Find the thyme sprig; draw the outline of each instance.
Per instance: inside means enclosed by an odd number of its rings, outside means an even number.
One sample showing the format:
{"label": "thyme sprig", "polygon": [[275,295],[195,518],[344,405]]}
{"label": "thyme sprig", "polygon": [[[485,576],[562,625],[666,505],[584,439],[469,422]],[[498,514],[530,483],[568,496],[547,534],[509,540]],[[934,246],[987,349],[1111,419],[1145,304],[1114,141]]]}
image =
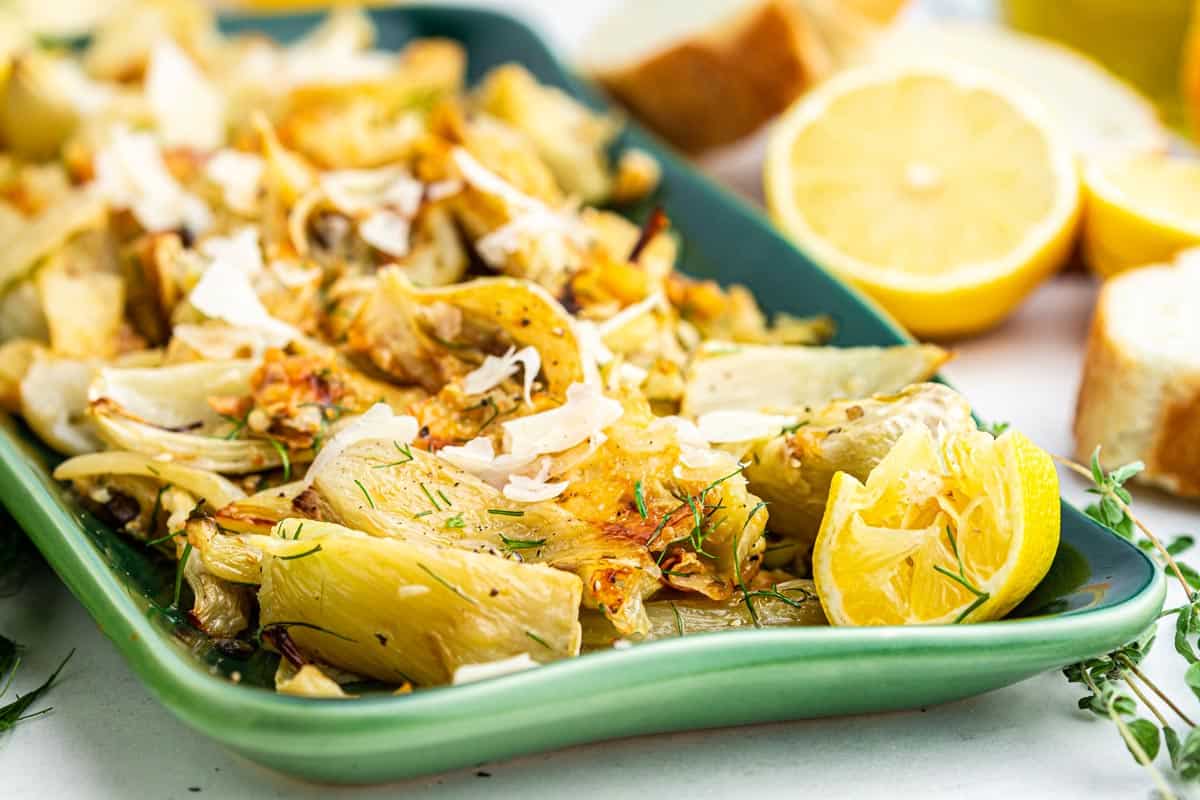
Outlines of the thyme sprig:
{"label": "thyme sprig", "polygon": [[[1090,693],[1079,700],[1079,707],[1111,720],[1135,760],[1148,770],[1162,797],[1176,797],[1154,761],[1165,746],[1171,768],[1182,780],[1200,780],[1200,730],[1192,718],[1138,667],[1153,645],[1157,628],[1155,624],[1134,641],[1104,656],[1073,664],[1063,670],[1068,682],[1083,684]],[[1179,582],[1187,602],[1162,612],[1159,619],[1175,615],[1174,648],[1187,664],[1184,679],[1193,692],[1200,697],[1200,663],[1192,639],[1200,630],[1200,577],[1195,570],[1174,558],[1194,545],[1192,536],[1180,536],[1165,545],[1131,509],[1132,496],[1124,484],[1145,468],[1139,460],[1106,472],[1101,468],[1099,448],[1094,450],[1089,467],[1057,456],[1058,463],[1092,482],[1087,491],[1098,496],[1098,500],[1083,509],[1089,517],[1138,546]],[[1171,726],[1171,713],[1187,727],[1182,736]],[[1151,718],[1137,717],[1139,706],[1147,710]]]}

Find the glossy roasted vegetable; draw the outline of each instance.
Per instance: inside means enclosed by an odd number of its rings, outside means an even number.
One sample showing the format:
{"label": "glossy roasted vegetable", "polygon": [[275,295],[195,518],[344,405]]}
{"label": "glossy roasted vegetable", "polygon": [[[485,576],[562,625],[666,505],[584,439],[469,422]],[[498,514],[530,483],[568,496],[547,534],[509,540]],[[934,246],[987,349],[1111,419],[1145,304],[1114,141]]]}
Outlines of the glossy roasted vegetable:
{"label": "glossy roasted vegetable", "polygon": [[242,432],[244,424],[223,417],[210,406],[209,397],[227,395],[248,395],[258,362],[249,359],[219,362],[196,362],[153,368],[103,368],[87,392],[91,414],[100,437],[112,447],[153,456],[166,457],[199,469],[231,474],[243,474],[281,466],[285,459],[301,464],[312,457],[307,451],[288,455],[277,441],[232,438]]}
{"label": "glossy roasted vegetable", "polygon": [[947,351],[932,345],[845,348],[827,347],[740,345],[707,341],[699,350],[688,369],[682,411],[685,416],[698,416],[710,411],[742,410],[761,411],[820,405],[838,399],[862,397],[876,393],[897,391],[910,384],[929,379],[950,356]]}
{"label": "glossy roasted vegetable", "polygon": [[[822,625],[828,624],[811,580],[797,579],[779,583],[763,589],[750,589],[748,599],[740,591],[727,600],[716,601],[703,598],[684,596],[669,600],[656,600],[646,605],[650,626],[646,634],[634,641],[647,641],[747,627],[776,627]],[[602,615],[585,611],[581,616],[584,650],[606,648],[622,637]]]}
{"label": "glossy roasted vegetable", "polygon": [[863,481],[905,431],[914,426],[923,425],[936,435],[976,429],[968,402],[960,394],[941,384],[926,383],[914,385],[892,395],[878,394],[866,399],[837,401],[813,411],[797,409],[798,426],[793,431],[753,443],[744,458],[748,465],[745,471],[751,490],[770,504],[770,530],[798,541],[800,560],[807,558],[820,524],[833,475],[841,470]]}
{"label": "glossy roasted vegetable", "polygon": [[261,551],[260,623],[263,630],[283,629],[307,654],[333,665],[385,681],[426,685],[448,683],[458,666],[493,661],[525,653],[541,663],[578,654],[581,633],[577,616],[581,591],[580,580],[571,573],[490,555],[411,541],[373,537],[336,525],[292,518],[280,524],[274,536],[243,536],[244,547]]}

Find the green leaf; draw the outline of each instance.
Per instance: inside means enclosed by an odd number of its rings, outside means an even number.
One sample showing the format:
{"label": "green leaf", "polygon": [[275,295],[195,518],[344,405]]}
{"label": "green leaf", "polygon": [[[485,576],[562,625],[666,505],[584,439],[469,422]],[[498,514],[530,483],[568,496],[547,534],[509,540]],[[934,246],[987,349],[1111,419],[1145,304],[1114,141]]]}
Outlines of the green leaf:
{"label": "green leaf", "polygon": [[1185,672],[1184,677],[1186,684],[1192,689],[1193,693],[1200,697],[1200,663],[1192,663]]}
{"label": "green leaf", "polygon": [[1144,463],[1140,461],[1134,461],[1119,467],[1110,474],[1110,478],[1113,483],[1120,485],[1126,482],[1127,480],[1145,469]]}
{"label": "green leaf", "polygon": [[1200,727],[1191,729],[1185,737],[1179,749],[1177,769],[1182,777],[1189,780],[1200,777]]}
{"label": "green leaf", "polygon": [[[1200,589],[1200,572],[1198,572],[1188,564],[1176,561],[1176,565],[1183,576],[1185,580],[1192,589]],[[1170,565],[1165,565],[1163,569],[1169,573],[1173,572]]]}
{"label": "green leaf", "polygon": [[1127,540],[1133,540],[1135,532],[1133,520],[1127,515],[1112,529],[1117,533]]}
{"label": "green leaf", "polygon": [[[1155,724],[1143,718],[1139,718],[1127,723],[1127,728],[1151,762],[1158,754],[1160,745],[1159,730]],[[1130,749],[1131,755],[1134,750]]]}
{"label": "green leaf", "polygon": [[1130,697],[1126,695],[1121,695],[1117,694],[1112,701],[1112,708],[1118,714],[1124,716],[1136,713],[1137,707],[1135,701]]}
{"label": "green leaf", "polygon": [[1104,474],[1100,463],[1099,458],[1101,447],[1098,445],[1093,452],[1090,463],[1091,467],[1091,471],[1094,483],[1098,486],[1102,486],[1106,483]]}
{"label": "green leaf", "polygon": [[1124,512],[1112,497],[1106,496],[1100,500],[1100,507],[1101,517],[1104,523],[1111,528],[1115,528],[1122,520],[1125,516]]}
{"label": "green leaf", "polygon": [[1120,486],[1113,487],[1113,493],[1122,501],[1126,504],[1132,503],[1132,497],[1128,490]]}
{"label": "green leaf", "polygon": [[1188,638],[1194,624],[1195,612],[1194,608],[1189,605],[1181,610],[1177,617],[1174,639],[1174,646],[1177,652],[1191,664],[1195,663],[1199,660]]}
{"label": "green leaf", "polygon": [[1169,726],[1163,726],[1162,730],[1163,736],[1173,769],[1179,769],[1179,758],[1181,747],[1181,743],[1177,733]]}
{"label": "green leaf", "polygon": [[1171,542],[1166,545],[1167,552],[1173,556],[1177,555],[1193,547],[1195,543],[1194,537],[1188,535],[1181,535],[1174,538]]}

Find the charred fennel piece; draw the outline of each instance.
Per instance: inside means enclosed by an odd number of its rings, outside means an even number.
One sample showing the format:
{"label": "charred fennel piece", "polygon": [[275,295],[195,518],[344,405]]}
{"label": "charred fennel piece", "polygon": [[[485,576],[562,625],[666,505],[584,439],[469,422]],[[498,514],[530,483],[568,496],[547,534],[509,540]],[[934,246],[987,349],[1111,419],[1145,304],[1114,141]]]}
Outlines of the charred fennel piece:
{"label": "charred fennel piece", "polygon": [[754,443],[744,458],[751,491],[769,503],[771,531],[798,542],[801,556],[806,557],[814,542],[826,504],[830,484],[835,473],[841,470],[863,481],[908,428],[922,424],[935,433],[974,430],[968,402],[956,392],[937,383],[915,384],[897,393],[830,403],[804,417],[807,424],[773,438]]}
{"label": "charred fennel piece", "polygon": [[688,369],[682,411],[685,416],[693,417],[710,411],[739,410],[757,411],[766,408],[782,408],[823,405],[837,399],[862,397],[877,393],[895,392],[913,383],[928,380],[949,357],[949,352],[932,345],[910,345],[890,347],[860,347],[856,348],[752,345],[709,342],[701,347]]}
{"label": "charred fennel piece", "polygon": [[[646,635],[634,641],[645,641],[745,627],[754,627],[754,622],[740,591],[728,600],[720,601],[691,597],[652,601],[645,605],[651,625]],[[811,580],[797,579],[762,589],[750,590],[749,595],[762,627],[771,627],[822,625],[827,624]],[[622,637],[602,615],[591,611],[585,611],[581,615],[583,650],[606,648]]]}
{"label": "charred fennel piece", "polygon": [[[581,635],[577,617],[581,594],[580,578],[566,572],[489,555],[422,543],[373,537],[329,523],[306,520],[284,520],[276,537],[243,536],[244,547],[259,549],[262,555],[261,584],[258,595],[262,627],[285,624],[294,643],[311,658],[366,676],[398,684],[408,680],[427,685],[448,683],[459,665],[499,660],[525,653],[542,662],[577,655]],[[535,643],[529,635],[532,631],[545,645]],[[300,539],[293,537],[301,524]]]}

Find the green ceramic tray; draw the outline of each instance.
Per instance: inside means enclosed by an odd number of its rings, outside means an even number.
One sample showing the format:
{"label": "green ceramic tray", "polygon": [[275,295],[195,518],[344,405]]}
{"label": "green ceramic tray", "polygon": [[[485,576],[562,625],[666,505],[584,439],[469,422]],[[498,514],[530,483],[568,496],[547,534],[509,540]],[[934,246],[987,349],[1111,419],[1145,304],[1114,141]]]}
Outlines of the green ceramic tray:
{"label": "green ceramic tray", "polygon": [[[988,691],[1124,644],[1152,622],[1162,605],[1166,585],[1159,571],[1135,548],[1064,506],[1062,546],[1047,580],[1007,621],[959,627],[749,630],[692,636],[591,655],[472,685],[425,690],[406,697],[377,696],[342,703],[278,696],[263,687],[271,665],[220,657],[180,621],[153,610],[169,597],[168,578],[162,566],[89,516],[47,474],[54,460],[19,423],[0,416],[0,498],[157,698],[183,721],[255,761],[308,779],[352,783],[383,781],[606,738],[714,726],[922,706]],[[746,283],[773,310],[832,313],[839,323],[838,344],[889,344],[906,340],[900,330],[862,297],[817,267],[775,233],[761,216],[690,169],[646,136],[633,129],[625,136],[662,157],[666,177],[659,197],[684,239],[683,266],[690,273]],[[395,48],[414,36],[447,36],[465,44],[473,78],[502,61],[519,60],[541,78],[595,103],[597,97],[573,78],[529,29],[509,18],[477,9],[409,6],[374,12],[382,47]],[[226,19],[229,31],[256,29],[282,39],[293,38],[316,21],[312,16]],[[221,675],[240,671],[239,686]]]}

